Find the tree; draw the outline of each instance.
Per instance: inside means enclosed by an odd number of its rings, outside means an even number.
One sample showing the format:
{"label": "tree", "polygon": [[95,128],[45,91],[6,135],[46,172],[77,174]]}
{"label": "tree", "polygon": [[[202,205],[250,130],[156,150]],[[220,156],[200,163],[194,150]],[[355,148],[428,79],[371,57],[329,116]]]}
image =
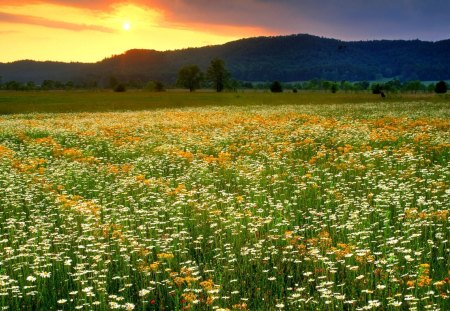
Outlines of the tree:
{"label": "tree", "polygon": [[178,75],[177,85],[187,88],[192,92],[199,88],[201,83],[203,79],[203,75],[200,69],[197,65],[188,65],[181,68]]}
{"label": "tree", "polygon": [[355,82],[354,85],[355,90],[367,90],[369,88],[370,84],[368,81],[358,81],[360,82]]}
{"label": "tree", "polygon": [[41,89],[44,90],[50,90],[55,89],[55,81],[51,80],[44,80],[42,84],[41,85]]}
{"label": "tree", "polygon": [[270,88],[271,92],[275,93],[279,93],[283,92],[283,89],[281,83],[279,81],[275,81],[271,84]]}
{"label": "tree", "polygon": [[338,91],[338,87],[337,83],[332,83],[330,88],[332,93],[336,93]]}
{"label": "tree", "polygon": [[[332,90],[332,84],[334,84],[330,81],[324,80],[326,81],[322,81],[321,83],[321,87],[325,90]],[[334,93],[337,91],[333,92]]]}
{"label": "tree", "polygon": [[383,89],[383,85],[382,85],[378,83],[374,84],[373,84],[371,88],[372,90],[372,94],[381,94],[381,93]]}
{"label": "tree", "polygon": [[404,85],[404,89],[413,93],[417,93],[419,91],[424,89],[424,85],[422,84],[420,80],[413,80],[408,82]]}
{"label": "tree", "polygon": [[340,89],[345,91],[346,92],[351,91],[353,88],[352,84],[349,82],[344,80],[342,81],[341,81],[340,85]]}
{"label": "tree", "polygon": [[233,79],[229,79],[226,85],[226,88],[234,92],[237,92],[239,87],[241,86],[241,82],[237,80]]}
{"label": "tree", "polygon": [[114,76],[110,76],[109,79],[108,84],[109,88],[113,89],[114,90],[119,83],[118,79]]}
{"label": "tree", "polygon": [[382,90],[392,93],[396,93],[401,90],[402,86],[402,85],[401,81],[397,79],[393,79],[393,80],[388,81],[382,85]]}
{"label": "tree", "polygon": [[145,87],[146,90],[153,92],[163,92],[164,90],[164,84],[161,82],[156,80],[154,81],[149,81]]}
{"label": "tree", "polygon": [[36,83],[35,85],[34,81],[28,81],[26,85],[26,89],[29,90],[34,90],[36,87]]}
{"label": "tree", "polygon": [[9,81],[5,83],[5,89],[8,90],[20,90],[21,86],[21,84],[19,82],[12,80],[13,81]]}
{"label": "tree", "polygon": [[64,87],[65,89],[70,90],[74,88],[75,86],[73,81],[70,81],[66,82]]}
{"label": "tree", "polygon": [[221,92],[224,88],[230,76],[229,72],[226,70],[225,65],[223,60],[218,58],[214,58],[211,62],[209,67],[208,67],[206,75],[208,80],[213,84],[217,92]]}
{"label": "tree", "polygon": [[443,94],[447,92],[448,87],[446,82],[444,81],[438,81],[440,82],[436,83],[435,90],[435,92],[439,94]]}

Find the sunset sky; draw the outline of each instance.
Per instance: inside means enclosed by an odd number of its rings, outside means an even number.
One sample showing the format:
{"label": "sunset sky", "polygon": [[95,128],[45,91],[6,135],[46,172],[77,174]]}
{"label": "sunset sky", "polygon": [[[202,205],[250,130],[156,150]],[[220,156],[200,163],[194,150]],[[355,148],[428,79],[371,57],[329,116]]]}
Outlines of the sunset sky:
{"label": "sunset sky", "polygon": [[347,40],[388,39],[419,39],[433,41],[450,38],[450,0],[379,0],[375,1],[359,0],[192,0],[131,0],[127,1],[109,0],[27,0],[22,1],[0,0],[0,63],[24,59],[93,62],[135,48],[163,50],[219,44],[241,38],[265,35],[279,35],[305,33]]}

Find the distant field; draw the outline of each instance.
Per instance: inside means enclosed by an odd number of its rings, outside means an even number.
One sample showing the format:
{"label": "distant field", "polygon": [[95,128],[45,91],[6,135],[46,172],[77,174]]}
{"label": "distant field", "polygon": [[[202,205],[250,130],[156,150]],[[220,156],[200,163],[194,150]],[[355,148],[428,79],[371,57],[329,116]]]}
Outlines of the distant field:
{"label": "distant field", "polygon": [[412,102],[416,105],[433,103],[440,107],[448,107],[450,100],[448,95],[438,96],[434,94],[413,94],[389,95],[383,101],[380,96],[367,93],[339,93],[335,94],[318,92],[308,92],[275,94],[255,92],[217,94],[209,92],[188,93],[184,92],[172,92],[156,93],[137,91],[131,91],[124,93],[116,93],[109,91],[72,91],[28,92],[8,92],[0,91],[0,114],[28,113],[33,112],[95,112],[118,111],[132,111],[165,108],[198,107],[214,105],[219,106],[290,105],[314,105],[382,103],[378,108],[385,109],[384,104],[398,106],[398,102]]}
{"label": "distant field", "polygon": [[124,94],[87,92],[11,93],[0,92],[0,191],[0,310],[381,310],[450,310],[450,225],[450,104],[448,98],[432,95],[390,96],[384,100],[372,94],[166,93],[129,92]]}

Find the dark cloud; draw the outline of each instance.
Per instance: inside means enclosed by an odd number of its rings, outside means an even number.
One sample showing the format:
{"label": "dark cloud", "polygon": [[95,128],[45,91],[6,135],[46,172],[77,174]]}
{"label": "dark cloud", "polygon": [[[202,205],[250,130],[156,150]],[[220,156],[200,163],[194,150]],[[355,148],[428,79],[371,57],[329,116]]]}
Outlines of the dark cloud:
{"label": "dark cloud", "polygon": [[444,39],[450,37],[450,19],[448,15],[450,11],[450,0],[431,0],[427,1],[417,0],[379,0],[375,1],[359,0],[279,0],[275,1],[267,0],[192,0],[166,1],[157,0],[151,2],[166,12],[166,16],[169,22],[175,22],[213,24],[228,24],[259,27],[274,33],[308,33],[345,39],[400,38],[418,38],[432,40]]}
{"label": "dark cloud", "polygon": [[[450,11],[450,0],[379,0],[375,1],[361,0],[215,0],[131,0],[127,1],[111,0],[32,0],[30,1],[21,1],[21,4],[34,3],[49,3],[80,7],[95,10],[114,10],[116,5],[125,4],[133,4],[152,9],[156,9],[164,15],[164,24],[189,28],[210,25],[243,26],[264,29],[273,34],[298,33],[309,33],[346,39],[399,38],[417,38],[433,40],[448,38],[450,33],[450,19],[448,15]],[[17,5],[16,1],[10,3]]]}
{"label": "dark cloud", "polygon": [[33,16],[23,15],[19,15],[0,12],[0,22],[15,23],[35,25],[52,28],[56,28],[74,31],[80,31],[89,30],[109,33],[114,31],[112,29],[100,26],[93,25],[79,24],[65,22],[52,20],[47,19]]}

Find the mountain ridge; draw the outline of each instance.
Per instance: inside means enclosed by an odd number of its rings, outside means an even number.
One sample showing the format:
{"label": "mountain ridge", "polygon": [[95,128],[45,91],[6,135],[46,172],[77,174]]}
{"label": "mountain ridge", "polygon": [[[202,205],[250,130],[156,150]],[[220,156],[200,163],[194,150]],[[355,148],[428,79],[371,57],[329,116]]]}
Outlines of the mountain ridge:
{"label": "mountain ridge", "polygon": [[382,78],[397,78],[403,80],[433,80],[450,79],[450,39],[438,41],[404,40],[373,40],[347,41],[304,34],[295,35],[245,38],[219,45],[164,51],[145,49],[131,49],[121,54],[108,57],[94,63],[20,60],[8,63],[0,63],[0,74],[3,78],[3,82],[10,80],[40,83],[44,80],[71,81],[79,82],[94,81],[103,86],[112,77],[125,82],[143,83],[150,80],[158,80],[171,84],[175,83],[178,71],[183,65],[196,64],[204,71],[212,59],[217,57],[223,59],[233,78],[244,81],[298,81],[315,79],[359,81],[364,80],[376,80]]}

